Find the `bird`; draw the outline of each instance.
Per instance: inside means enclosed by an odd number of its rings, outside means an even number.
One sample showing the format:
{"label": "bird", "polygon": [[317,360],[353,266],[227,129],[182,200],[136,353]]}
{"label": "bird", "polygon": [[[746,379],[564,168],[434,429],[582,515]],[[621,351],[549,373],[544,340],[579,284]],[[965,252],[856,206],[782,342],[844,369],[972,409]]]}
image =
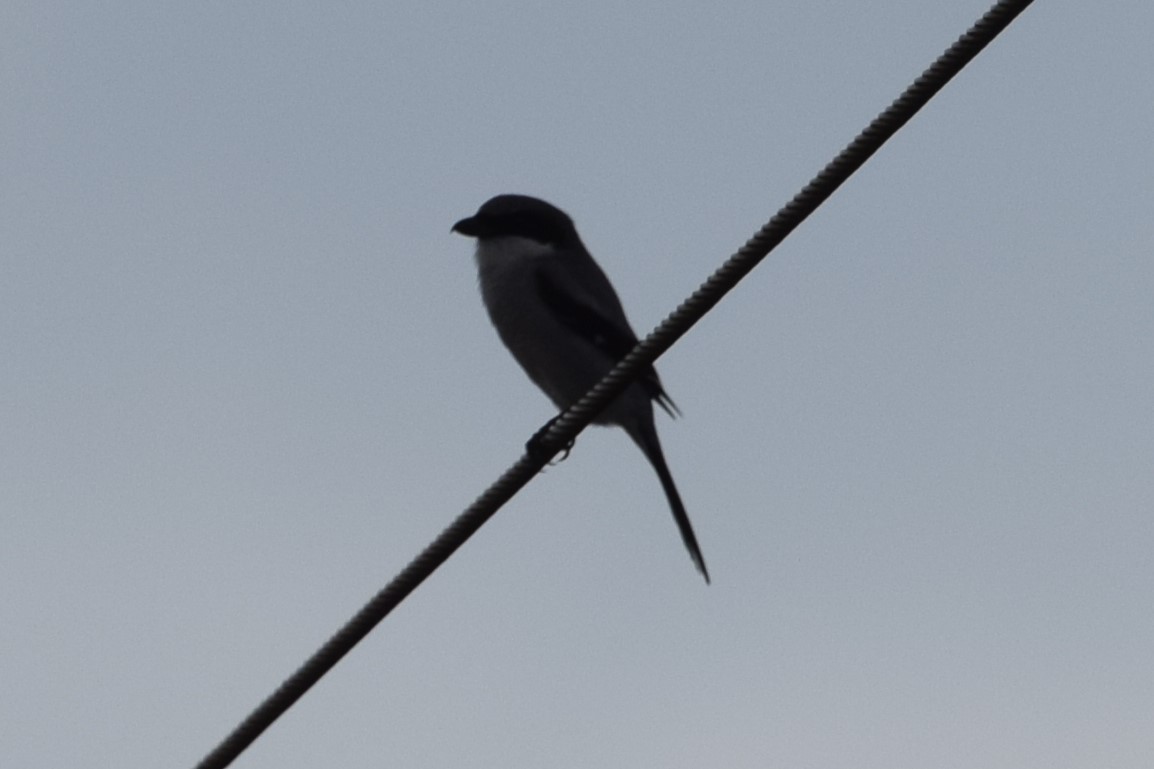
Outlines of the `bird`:
{"label": "bird", "polygon": [[[532,381],[561,411],[573,404],[610,371],[639,342],[611,282],[584,245],[569,214],[539,198],[517,194],[502,194],[488,200],[471,216],[456,222],[450,231],[476,239],[475,255],[483,304],[502,342]],[[655,425],[653,402],[674,418],[681,413],[665,391],[655,369],[651,365],[593,421],[597,424],[621,426],[643,453],[658,476],[683,541],[698,571],[709,585],[709,573],[691,523],[664,456]]]}

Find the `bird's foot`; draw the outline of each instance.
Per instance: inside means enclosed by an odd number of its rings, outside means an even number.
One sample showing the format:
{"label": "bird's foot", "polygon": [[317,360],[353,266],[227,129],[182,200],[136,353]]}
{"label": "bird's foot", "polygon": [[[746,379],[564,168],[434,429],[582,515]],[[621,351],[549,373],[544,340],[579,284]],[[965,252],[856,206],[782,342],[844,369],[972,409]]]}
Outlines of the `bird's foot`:
{"label": "bird's foot", "polygon": [[[550,429],[560,417],[558,416],[551,419],[527,441],[525,448],[529,457],[535,460],[541,461],[549,457],[548,464],[554,465],[566,459],[575,444],[575,439],[571,440],[558,452],[550,452],[544,445],[545,437]],[[559,459],[555,456],[559,453]]]}

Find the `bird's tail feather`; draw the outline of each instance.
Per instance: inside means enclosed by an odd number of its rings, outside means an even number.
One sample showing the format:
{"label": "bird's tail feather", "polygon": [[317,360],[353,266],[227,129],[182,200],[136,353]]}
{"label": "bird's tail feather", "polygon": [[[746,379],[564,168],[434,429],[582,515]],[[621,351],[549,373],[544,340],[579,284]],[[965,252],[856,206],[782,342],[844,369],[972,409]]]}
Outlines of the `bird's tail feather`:
{"label": "bird's tail feather", "polygon": [[691,523],[663,454],[654,423],[650,420],[626,427],[627,431],[645,455],[657,473],[684,543],[695,565],[709,585],[710,579],[706,565]]}

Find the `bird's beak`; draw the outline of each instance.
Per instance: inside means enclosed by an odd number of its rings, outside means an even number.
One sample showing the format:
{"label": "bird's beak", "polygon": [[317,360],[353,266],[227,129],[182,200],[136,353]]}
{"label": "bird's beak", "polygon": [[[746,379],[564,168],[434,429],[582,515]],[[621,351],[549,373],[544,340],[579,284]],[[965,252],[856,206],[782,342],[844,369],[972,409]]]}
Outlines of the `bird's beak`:
{"label": "bird's beak", "polygon": [[451,232],[456,232],[466,236],[475,237],[480,234],[480,227],[476,217],[469,217],[459,221],[451,227]]}

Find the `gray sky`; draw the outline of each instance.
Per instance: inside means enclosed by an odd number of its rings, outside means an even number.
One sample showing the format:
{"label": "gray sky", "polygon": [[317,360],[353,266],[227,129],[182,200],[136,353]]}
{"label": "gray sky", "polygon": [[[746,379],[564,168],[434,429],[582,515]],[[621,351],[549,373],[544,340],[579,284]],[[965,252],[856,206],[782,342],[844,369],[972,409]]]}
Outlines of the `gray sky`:
{"label": "gray sky", "polygon": [[[448,228],[496,192],[536,193],[569,211],[643,333],[657,323],[988,6],[982,1],[837,3],[189,3],[7,1],[0,13],[0,516],[0,766],[27,768],[192,766],[500,472],[553,411],[502,349],[479,304],[470,244]],[[1154,340],[1153,4],[1038,2],[658,365],[685,418],[658,427],[715,580],[705,588],[684,551],[653,473],[622,432],[597,429],[539,478],[237,762],[238,767],[1043,767],[1149,767],[1154,753]]]}

